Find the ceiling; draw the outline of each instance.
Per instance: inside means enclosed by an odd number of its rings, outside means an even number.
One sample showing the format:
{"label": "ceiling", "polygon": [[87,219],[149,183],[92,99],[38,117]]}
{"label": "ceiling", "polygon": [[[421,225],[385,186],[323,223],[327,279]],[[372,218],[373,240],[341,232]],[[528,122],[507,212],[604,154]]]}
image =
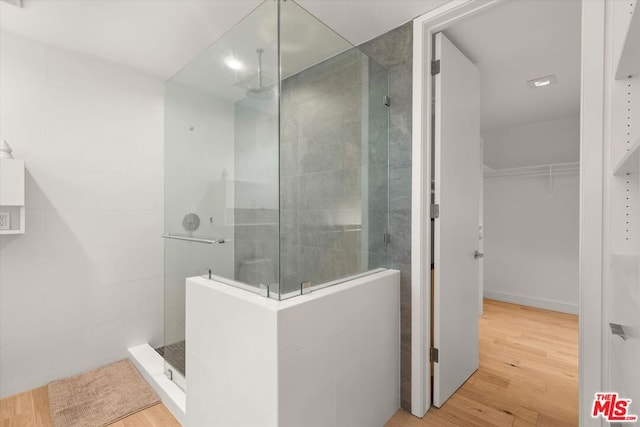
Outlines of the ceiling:
{"label": "ceiling", "polygon": [[[262,0],[29,0],[23,0],[23,8],[16,7],[0,0],[0,29],[57,47],[90,55],[164,78],[169,78],[203,51],[261,3]],[[353,44],[360,44],[440,5],[447,0],[300,0],[299,4],[314,14]]]}
{"label": "ceiling", "polygon": [[[579,113],[580,91],[581,6],[578,0],[519,0],[505,2],[490,8],[484,13],[465,19],[444,31],[446,36],[479,67],[481,82],[481,121],[483,129],[511,126],[575,115]],[[557,76],[557,84],[530,90],[526,81],[552,74]]]}
{"label": "ceiling", "polygon": [[[268,2],[257,8],[243,19],[241,23],[226,33],[172,77],[171,82],[186,86],[212,94],[219,98],[234,102],[245,98],[245,91],[250,88],[255,90],[260,87],[258,57],[262,63],[262,87],[266,89],[273,86],[279,76],[284,79],[349,49],[352,45],[314,17],[296,3],[289,1],[282,3],[280,19],[281,25],[279,47],[276,28],[277,18],[276,2]],[[275,100],[273,91],[259,91],[260,97]],[[232,59],[236,65],[234,69],[228,66],[227,62]],[[272,108],[271,103],[267,102],[264,107]]]}
{"label": "ceiling", "polygon": [[[573,0],[515,0],[502,3],[479,15],[470,17],[445,30],[445,34],[479,67],[481,75],[482,112],[482,129],[509,126],[577,114],[579,107],[580,73],[580,2]],[[0,29],[61,48],[87,54],[167,79],[196,58],[203,60],[205,50],[258,6],[261,0],[23,0],[23,9],[12,5],[0,0]],[[297,0],[300,4],[353,44],[357,45],[386,32],[446,2],[446,0]],[[291,68],[287,73],[317,62],[316,53],[323,57],[342,50],[346,44],[338,37],[309,23],[304,28],[319,28],[314,48],[293,36],[283,41],[283,52],[290,48]],[[244,56],[250,69],[257,69],[255,48],[265,37],[264,25],[247,25],[255,30],[243,32],[242,41],[234,41],[233,46],[246,45]],[[557,74],[558,84],[532,91],[525,81],[550,74]],[[275,68],[278,63],[268,64],[275,55],[266,49],[264,56],[266,69]],[[220,57],[224,54],[225,43],[218,43]],[[288,33],[296,33],[293,25]],[[290,45],[285,47],[285,42],[297,42]],[[194,74],[190,79],[200,78]]]}

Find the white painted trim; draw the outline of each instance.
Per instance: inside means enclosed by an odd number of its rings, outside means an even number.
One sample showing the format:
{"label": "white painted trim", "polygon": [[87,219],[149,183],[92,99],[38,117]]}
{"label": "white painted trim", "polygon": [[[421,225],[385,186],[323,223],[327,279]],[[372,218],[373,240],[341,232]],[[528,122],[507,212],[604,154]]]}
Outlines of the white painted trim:
{"label": "white painted trim", "polygon": [[411,378],[412,382],[411,405],[411,413],[418,417],[423,417],[430,407],[431,398],[429,349],[430,343],[430,292],[431,286],[430,219],[431,141],[432,125],[430,118],[432,113],[431,102],[431,66],[432,48],[431,43],[432,35],[468,15],[504,0],[453,0],[413,20],[413,74],[412,129],[412,264],[412,311]]}
{"label": "white painted trim", "polygon": [[[429,291],[431,282],[430,271],[430,185],[425,186],[421,185],[431,174],[431,155],[428,146],[423,147],[423,139],[428,141],[427,127],[423,123],[423,107],[428,109],[429,104],[426,100],[430,99],[430,89],[423,86],[423,73],[430,73],[430,62],[424,60],[423,43],[423,25],[417,18],[413,24],[413,82],[412,115],[412,193],[411,286],[411,320],[412,324],[411,335],[411,413],[421,418],[427,411],[431,401],[429,378],[430,368],[428,356],[430,327],[430,298]],[[424,66],[427,70],[423,71]]]}
{"label": "white painted trim", "polygon": [[548,310],[577,315],[579,312],[579,305],[575,304],[552,300],[532,297],[524,295],[507,293],[484,289],[483,294],[484,298],[499,301],[533,307]]}
{"label": "white painted trim", "polygon": [[[580,426],[600,425],[599,421],[584,415],[593,398],[594,393],[601,390],[603,382],[602,312],[603,260],[603,170],[605,0],[582,0],[581,160],[580,197],[580,315],[579,338]],[[430,63],[432,34],[476,11],[493,5],[502,0],[454,0],[414,20],[413,48],[414,58],[413,80],[412,195],[412,317],[412,413],[421,418],[428,409],[430,399],[428,379],[429,366],[428,353],[430,322],[430,256],[429,249],[430,233],[429,210],[430,182],[423,177],[430,177],[430,154],[429,143],[431,132],[431,104]]]}
{"label": "white painted trim", "polygon": [[603,309],[602,304],[603,288],[603,175],[604,122],[605,34],[605,0],[582,0],[581,127],[580,149],[581,161],[580,188],[580,217],[579,222],[580,234],[579,279],[580,283],[579,308],[579,417],[580,426],[600,426],[602,422],[588,416],[595,392],[603,390],[603,346],[602,335]]}
{"label": "white painted trim", "polygon": [[164,359],[148,344],[139,345],[128,349],[129,357],[143,377],[159,396],[164,404],[181,424],[185,426],[186,418],[186,394],[175,383],[168,379],[164,372]]}

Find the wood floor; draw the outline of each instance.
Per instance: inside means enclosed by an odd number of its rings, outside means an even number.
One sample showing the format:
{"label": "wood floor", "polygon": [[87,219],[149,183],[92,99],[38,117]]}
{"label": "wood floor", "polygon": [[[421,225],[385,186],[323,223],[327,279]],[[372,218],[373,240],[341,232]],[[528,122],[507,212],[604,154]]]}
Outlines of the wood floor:
{"label": "wood floor", "polygon": [[440,409],[432,408],[423,419],[419,419],[401,410],[387,423],[385,427],[470,426],[578,426],[578,320],[577,316],[488,300],[484,301],[484,314],[480,321],[480,368]]}
{"label": "wood floor", "polygon": [[[398,411],[385,427],[470,426],[578,426],[578,320],[576,316],[493,301],[485,299],[484,314],[480,321],[480,369],[439,409],[432,408],[424,419],[419,419],[403,411]],[[47,387],[43,387],[0,400],[0,427],[52,427],[49,413]],[[180,425],[163,404],[159,404],[114,423],[110,427],[179,427]]]}
{"label": "wood floor", "polygon": [[[53,427],[49,412],[49,404],[47,387],[45,386],[0,400],[0,427]],[[181,427],[178,422],[163,404],[159,403],[112,424],[107,427]]]}

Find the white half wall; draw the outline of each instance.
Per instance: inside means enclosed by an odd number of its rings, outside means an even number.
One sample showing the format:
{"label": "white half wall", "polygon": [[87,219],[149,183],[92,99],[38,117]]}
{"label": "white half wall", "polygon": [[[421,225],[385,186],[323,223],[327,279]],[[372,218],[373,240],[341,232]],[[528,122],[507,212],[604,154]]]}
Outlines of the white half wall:
{"label": "white half wall", "polygon": [[399,271],[387,270],[284,301],[271,300],[218,282],[198,277],[187,279],[187,388],[187,425],[217,427],[250,426],[313,427],[367,427],[384,425],[400,407],[399,358],[400,353],[399,320]]}
{"label": "white half wall", "polygon": [[26,235],[0,237],[0,398],[125,357],[127,348],[144,343],[161,344],[163,335],[163,245],[159,237],[163,230],[163,80],[103,61],[40,44],[2,31],[0,35],[0,138],[6,139],[13,148],[15,157],[26,161]]}
{"label": "white half wall", "polygon": [[547,177],[513,177],[484,179],[484,296],[488,298],[574,314],[578,314],[579,281],[578,276],[579,234],[579,175],[554,176],[552,189]]}

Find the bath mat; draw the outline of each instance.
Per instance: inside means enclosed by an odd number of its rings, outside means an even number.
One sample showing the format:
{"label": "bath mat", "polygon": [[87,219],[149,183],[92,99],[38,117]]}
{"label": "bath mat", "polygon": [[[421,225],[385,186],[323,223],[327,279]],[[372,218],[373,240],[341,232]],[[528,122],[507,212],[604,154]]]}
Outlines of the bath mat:
{"label": "bath mat", "polygon": [[102,427],[115,422],[129,415],[147,408],[160,402],[159,397],[143,379],[130,361],[127,359],[72,377],[50,383],[48,387],[51,417],[55,427]]}

